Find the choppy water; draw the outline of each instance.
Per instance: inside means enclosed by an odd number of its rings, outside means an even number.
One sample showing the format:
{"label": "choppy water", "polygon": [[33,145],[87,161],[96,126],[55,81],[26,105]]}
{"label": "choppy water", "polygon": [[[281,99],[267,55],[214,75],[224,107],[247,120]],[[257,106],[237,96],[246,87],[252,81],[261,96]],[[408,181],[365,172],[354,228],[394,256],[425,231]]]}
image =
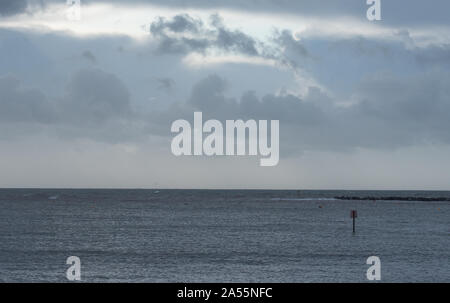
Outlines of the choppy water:
{"label": "choppy water", "polygon": [[[105,281],[152,282],[366,282],[366,258],[374,255],[381,258],[382,282],[450,282],[450,202],[340,201],[329,199],[338,195],[350,195],[354,193],[346,191],[211,191],[151,190],[25,190],[0,190],[0,282],[13,282],[66,281],[66,258],[73,255],[81,258],[82,281],[89,282]],[[387,192],[401,196],[450,196],[450,192]],[[352,235],[350,209],[358,210],[357,233]],[[358,195],[386,195],[386,192],[357,192]]]}

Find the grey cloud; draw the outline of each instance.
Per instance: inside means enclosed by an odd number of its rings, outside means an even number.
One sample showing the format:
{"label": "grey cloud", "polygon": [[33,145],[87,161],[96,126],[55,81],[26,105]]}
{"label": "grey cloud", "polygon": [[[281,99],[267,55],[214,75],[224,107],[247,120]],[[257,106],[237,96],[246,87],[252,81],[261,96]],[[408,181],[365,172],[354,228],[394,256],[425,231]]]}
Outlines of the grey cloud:
{"label": "grey cloud", "polygon": [[170,35],[174,33],[199,33],[203,28],[203,23],[201,20],[195,19],[186,14],[176,16],[171,20],[167,20],[166,18],[160,17],[150,25],[150,33],[159,40],[156,52],[161,54],[172,53],[185,53],[191,51],[203,51],[209,47],[209,42],[203,38],[189,38],[184,36],[180,37],[171,37]]}
{"label": "grey cloud", "polygon": [[234,51],[238,53],[246,54],[252,56],[256,56],[260,55],[260,51],[257,49],[259,45],[263,50],[264,46],[263,43],[259,42],[255,39],[248,35],[238,30],[230,31],[225,28],[222,18],[217,14],[215,14],[210,16],[211,23],[218,31],[216,39],[215,44],[219,49],[223,49],[227,51]]}
{"label": "grey cloud", "polygon": [[4,77],[0,79],[0,122],[5,123],[15,122],[26,123],[50,123],[54,121],[55,117],[54,109],[50,103],[47,100],[46,96],[39,90],[25,87],[20,83],[20,81],[12,77]]}
{"label": "grey cloud", "polygon": [[291,94],[276,95],[272,94],[268,94],[259,99],[254,92],[250,91],[245,92],[239,100],[227,97],[226,94],[228,82],[220,76],[213,74],[200,81],[193,88],[187,104],[195,110],[200,110],[211,116],[215,116],[219,118],[226,119],[233,117],[251,119],[256,116],[259,119],[275,119],[280,120],[288,124],[302,125],[313,124],[317,124],[324,118],[322,114],[322,109],[315,104],[306,102]]}
{"label": "grey cloud", "polygon": [[130,103],[130,95],[127,88],[116,76],[97,69],[85,69],[74,74],[67,85],[65,95],[51,100],[39,90],[25,87],[19,80],[9,77],[0,78],[0,122],[5,128],[9,125],[16,125],[8,136],[32,134],[37,130],[46,127],[48,134],[54,134],[64,138],[82,137],[91,138],[100,141],[127,141],[143,134],[138,125],[133,120],[138,116],[133,110]]}
{"label": "grey cloud", "polygon": [[170,125],[176,119],[192,120],[193,111],[202,111],[205,119],[255,119],[280,120],[281,156],[297,155],[307,150],[341,151],[359,148],[387,149],[432,143],[450,143],[448,112],[450,111],[450,74],[436,71],[405,79],[387,74],[380,74],[362,81],[352,95],[355,104],[343,107],[336,104],[335,100],[318,88],[310,87],[309,92],[303,99],[291,93],[269,94],[259,97],[252,91],[245,92],[239,99],[226,96],[231,83],[214,73],[195,84],[186,102],[174,104],[164,110],[136,113],[132,110],[129,91],[116,76],[97,69],[81,70],[74,75],[67,86],[66,95],[56,102],[48,102],[43,94],[36,90],[23,88],[16,80],[5,78],[0,80],[0,120],[3,124],[23,122],[52,126],[54,132],[65,138],[86,137],[101,141],[127,141],[140,140],[145,136],[152,134],[165,137],[171,136]]}
{"label": "grey cloud", "polygon": [[28,5],[27,0],[1,0],[0,3],[0,16],[9,16],[25,12],[27,8]]}
{"label": "grey cloud", "polygon": [[158,90],[162,90],[166,92],[170,92],[174,89],[175,83],[175,81],[171,78],[157,78],[156,80],[158,84],[157,88]]}
{"label": "grey cloud", "polygon": [[335,51],[345,49],[347,49],[349,55],[364,56],[382,55],[386,58],[393,55],[396,52],[401,52],[399,51],[407,52],[404,42],[396,41],[387,41],[383,39],[368,39],[360,36],[356,36],[358,37],[346,38],[337,40],[330,43],[330,51]]}
{"label": "grey cloud", "polygon": [[[209,47],[219,47],[223,51],[250,53],[253,45],[261,57],[300,62],[306,57],[321,57],[329,60],[319,67],[326,74],[315,77],[327,87],[342,78],[352,84],[344,89],[347,100],[335,99],[316,87],[309,88],[309,92],[303,99],[291,93],[267,94],[258,97],[258,92],[245,92],[240,98],[230,97],[229,89],[234,83],[216,75],[208,76],[192,87],[191,94],[180,103],[172,105],[168,102],[160,102],[169,109],[135,113],[132,108],[130,92],[118,77],[98,69],[83,70],[72,76],[65,91],[58,100],[49,102],[42,92],[9,83],[1,87],[1,118],[3,122],[22,121],[53,126],[63,137],[85,136],[101,140],[132,140],[152,133],[170,137],[170,123],[179,118],[192,119],[193,110],[202,110],[206,118],[227,119],[279,119],[281,124],[282,148],[283,155],[300,153],[304,150],[339,150],[363,147],[382,149],[432,142],[450,143],[448,132],[450,125],[446,116],[450,109],[450,79],[447,67],[450,62],[447,45],[408,49],[401,42],[394,45],[383,41],[360,38],[325,41],[296,41],[291,32],[282,31],[275,34],[274,44],[285,50],[282,54],[261,46],[257,40],[243,33],[224,28],[220,20],[213,15],[210,28],[184,14],[180,19],[162,20],[155,31],[157,38],[173,42],[184,51]],[[171,78],[159,77],[153,84],[157,90],[169,90],[174,87]],[[139,64],[129,65],[128,61],[119,67],[126,68],[125,75],[137,72],[143,65]],[[147,65],[161,70],[167,66],[160,63],[163,58],[158,57]],[[354,104],[346,107],[336,106],[337,101],[354,101]],[[79,55],[85,49],[99,49],[85,44],[74,53]],[[226,31],[229,36],[220,44],[220,29]],[[181,77],[177,79],[178,86],[188,86]],[[173,77],[180,71],[171,66],[175,71],[164,73]],[[148,78],[144,79],[143,90],[147,89]],[[413,64],[415,59],[422,65],[418,67]],[[407,39],[408,33],[403,31],[402,35]],[[378,71],[392,70],[391,74]],[[24,100],[21,104],[11,100]],[[160,94],[161,100],[168,95]],[[387,55],[396,60],[387,60]],[[195,73],[194,79],[202,73]],[[321,52],[314,49],[315,44]]]}
{"label": "grey cloud", "polygon": [[241,53],[250,55],[255,56],[259,54],[258,50],[256,48],[256,43],[254,39],[247,35],[239,31],[229,31],[223,28],[219,28],[216,43],[215,43],[219,49],[223,49],[227,51],[232,50]]}
{"label": "grey cloud", "polygon": [[415,52],[415,56],[419,64],[423,67],[432,66],[436,66],[441,67],[445,66],[448,68],[450,65],[450,44],[444,44],[442,45],[434,45],[426,49],[417,49]]}
{"label": "grey cloud", "polygon": [[281,32],[277,32],[272,38],[275,43],[280,50],[271,56],[277,59],[284,65],[286,65],[296,69],[304,59],[310,56],[308,51],[304,45],[299,41],[294,39],[293,33],[289,30],[282,30]]}
{"label": "grey cloud", "polygon": [[279,95],[269,94],[260,98],[252,91],[244,93],[239,100],[227,97],[226,93],[228,84],[226,80],[216,75],[211,75],[194,86],[188,102],[153,116],[150,120],[164,128],[157,127],[158,134],[170,135],[168,131],[171,122],[177,119],[192,120],[193,111],[202,111],[205,119],[255,119],[280,120],[281,153],[285,156],[299,154],[306,150],[343,151],[359,148],[388,149],[433,143],[450,143],[448,131],[450,124],[446,116],[450,109],[450,74],[431,73],[411,79],[404,79],[393,76],[383,75],[362,82],[354,94],[355,104],[343,107],[338,105],[327,95],[318,88],[311,87],[308,94],[302,99],[292,94],[283,94]]}
{"label": "grey cloud", "polygon": [[283,30],[275,36],[274,40],[280,45],[289,49],[289,51],[296,55],[307,56],[309,55],[307,50],[304,45],[299,42],[299,41],[294,39],[294,36],[292,32],[288,30]]}
{"label": "grey cloud", "polygon": [[234,116],[241,118],[246,118],[257,117],[257,119],[278,119],[290,124],[298,124],[302,125],[309,124],[317,124],[324,118],[322,114],[322,109],[314,103],[306,102],[293,94],[282,94],[280,95],[268,94],[259,99],[254,92],[250,91],[245,92],[239,100],[232,98],[226,97],[228,82],[220,76],[213,74],[204,79],[194,86],[190,97],[187,104],[196,110],[204,111],[209,114],[218,116],[225,119]]}
{"label": "grey cloud", "polygon": [[195,33],[199,32],[199,30],[203,25],[203,21],[193,18],[187,14],[179,15],[174,16],[172,20],[167,20],[164,18],[160,17],[150,25],[150,31],[154,34],[159,34],[167,29],[172,32],[177,33],[188,32]]}
{"label": "grey cloud", "polygon": [[192,39],[183,37],[179,39],[169,37],[161,34],[159,37],[160,40],[155,53],[162,54],[183,54],[192,51],[203,52],[209,47],[209,42],[205,39]]}
{"label": "grey cloud", "polygon": [[87,50],[83,52],[81,56],[85,59],[92,63],[96,63],[97,62],[97,58],[96,57],[91,51]]}
{"label": "grey cloud", "polygon": [[[302,39],[302,44],[306,46],[311,59],[307,61],[296,60],[296,62],[305,63],[300,67],[308,72],[310,76],[320,81],[321,85],[332,91],[341,98],[349,98],[356,86],[361,80],[379,73],[391,73],[407,80],[435,70],[443,72],[450,66],[450,46],[445,44],[421,46],[415,46],[408,40],[409,34],[406,29],[398,33],[404,40],[395,40],[379,38],[356,37],[342,38],[308,38]],[[291,58],[286,50],[286,57]]]}
{"label": "grey cloud", "polygon": [[221,107],[225,107],[228,102],[233,102],[226,99],[224,93],[226,89],[227,85],[226,81],[222,78],[216,75],[211,75],[206,78],[202,80],[193,87],[191,95],[188,101],[188,103],[197,109],[206,111],[214,113],[221,112]]}
{"label": "grey cloud", "polygon": [[280,32],[276,32],[271,38],[273,45],[268,45],[239,30],[231,30],[225,27],[220,16],[216,14],[210,15],[210,27],[208,28],[200,19],[196,19],[186,14],[176,16],[170,20],[160,17],[150,25],[150,32],[157,41],[155,52],[160,55],[169,54],[186,54],[190,52],[195,52],[206,53],[211,50],[215,50],[224,53],[230,53],[275,60],[281,65],[296,69],[309,55],[307,49],[298,41],[293,38],[292,32],[285,30]]}
{"label": "grey cloud", "polygon": [[[225,27],[217,15],[212,15],[210,24],[212,28],[207,28],[203,22],[188,15],[176,15],[173,19],[169,20],[160,17],[150,25],[150,31],[152,35],[158,39],[157,52],[161,54],[170,53],[185,53],[193,51],[204,52],[210,49],[216,49],[227,52],[234,52],[254,56],[260,55],[257,46],[258,42],[250,36],[238,30],[230,30]],[[191,38],[193,33],[197,34],[198,38]]]}
{"label": "grey cloud", "polygon": [[74,122],[91,123],[97,124],[109,119],[125,119],[130,117],[132,113],[130,102],[130,94],[125,86],[115,75],[104,72],[99,69],[86,69],[78,72],[73,76],[67,87],[67,93],[63,100],[64,111],[67,115],[66,119],[74,120]]}

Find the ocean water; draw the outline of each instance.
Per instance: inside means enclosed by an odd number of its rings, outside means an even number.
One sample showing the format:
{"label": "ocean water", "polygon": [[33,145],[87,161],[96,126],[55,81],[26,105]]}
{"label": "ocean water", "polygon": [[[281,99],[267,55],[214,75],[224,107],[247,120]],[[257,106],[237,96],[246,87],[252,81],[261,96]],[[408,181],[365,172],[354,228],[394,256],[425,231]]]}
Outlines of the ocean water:
{"label": "ocean water", "polygon": [[[81,279],[85,282],[366,282],[367,257],[378,256],[381,261],[381,282],[450,282],[450,202],[388,201],[340,201],[331,198],[342,195],[450,197],[450,192],[360,192],[338,191],[288,191],[154,190],[72,190],[2,189],[0,193],[0,282],[66,282],[66,258],[77,255],[81,260]],[[356,234],[352,234],[352,221],[349,214],[352,209],[357,209]]]}

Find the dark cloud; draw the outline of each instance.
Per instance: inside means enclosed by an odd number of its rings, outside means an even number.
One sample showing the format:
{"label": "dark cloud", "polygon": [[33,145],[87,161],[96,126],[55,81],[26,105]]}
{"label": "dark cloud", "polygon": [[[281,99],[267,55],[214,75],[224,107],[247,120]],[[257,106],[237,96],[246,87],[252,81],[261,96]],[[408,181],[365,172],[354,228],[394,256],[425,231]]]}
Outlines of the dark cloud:
{"label": "dark cloud", "polygon": [[77,137],[86,137],[101,141],[121,141],[140,140],[148,134],[171,137],[170,124],[177,119],[192,120],[193,111],[202,111],[205,119],[218,119],[222,121],[229,119],[280,120],[280,151],[283,156],[296,155],[307,150],[342,151],[360,148],[387,149],[433,143],[450,144],[449,125],[447,114],[450,110],[450,74],[441,71],[429,72],[406,79],[392,74],[379,74],[360,82],[352,95],[353,105],[339,106],[334,99],[317,87],[311,87],[303,99],[291,93],[269,94],[259,97],[252,91],[247,91],[239,99],[226,96],[231,83],[214,73],[195,84],[186,102],[173,104],[164,110],[136,113],[131,106],[130,94],[124,84],[115,76],[98,69],[90,69],[77,72],[68,83],[65,96],[54,102],[49,102],[44,94],[38,90],[25,88],[16,80],[9,77],[0,79],[0,120],[4,125],[12,123],[27,123],[50,126],[54,132],[66,138]]}
{"label": "dark cloud", "polygon": [[188,101],[188,104],[192,105],[194,109],[202,110],[208,113],[216,114],[220,112],[223,114],[224,112],[220,109],[228,109],[231,105],[229,104],[235,104],[235,100],[227,100],[224,94],[226,89],[227,85],[226,81],[222,78],[216,75],[211,75],[206,78],[202,80],[193,87],[191,95]]}
{"label": "dark cloud", "polygon": [[157,78],[156,80],[158,84],[157,89],[160,90],[167,92],[168,93],[173,91],[175,85],[175,81],[171,78]]}
{"label": "dark cloud", "polygon": [[[196,19],[186,14],[183,15],[178,15],[169,20],[160,17],[150,25],[150,32],[158,41],[157,52],[161,54],[184,53],[193,52],[206,52],[207,50],[216,49],[225,52],[231,52],[253,56],[257,56],[261,55],[258,49],[258,42],[250,36],[238,30],[229,30],[220,21],[220,17],[216,15],[211,16],[210,29],[199,19]],[[192,37],[194,33],[198,37]]]}
{"label": "dark cloud", "polygon": [[294,37],[293,33],[289,30],[283,30],[275,36],[274,40],[281,46],[287,48],[289,52],[293,54],[298,56],[300,55],[304,57],[308,56],[308,52],[304,45],[300,43],[300,41],[294,39]]}
{"label": "dark cloud", "polygon": [[67,87],[67,93],[63,100],[63,107],[68,119],[76,123],[88,123],[97,124],[112,119],[126,119],[130,117],[132,113],[130,102],[130,94],[124,84],[115,75],[107,73],[99,69],[85,69],[74,74]]}
{"label": "dark cloud", "polygon": [[1,0],[0,3],[0,16],[9,16],[25,12],[27,8],[28,5],[27,0]]}
{"label": "dark cloud", "polygon": [[211,116],[224,119],[230,119],[230,117],[253,119],[277,119],[287,124],[300,125],[310,125],[319,124],[326,118],[321,107],[316,103],[305,101],[294,95],[286,93],[277,95],[272,94],[268,94],[258,99],[255,92],[249,90],[243,94],[240,99],[231,98],[226,96],[227,91],[229,84],[225,79],[215,74],[213,74],[202,80],[193,87],[191,94],[186,105],[191,110],[197,110],[202,111]]}
{"label": "dark cloud", "polygon": [[223,49],[227,51],[234,51],[238,53],[249,54],[247,55],[255,56],[260,55],[256,47],[256,41],[249,36],[239,31],[229,31],[223,28],[219,28],[218,31],[217,39],[215,44],[219,49]]}
{"label": "dark cloud", "polygon": [[167,20],[164,18],[160,17],[150,25],[150,30],[153,34],[157,35],[165,31],[166,29],[172,32],[177,33],[182,33],[187,32],[194,33],[198,33],[204,24],[201,20],[193,18],[187,14],[178,15],[174,16],[172,20]]}
{"label": "dark cloud", "polygon": [[230,30],[224,24],[220,16],[216,14],[210,16],[209,28],[200,19],[196,19],[186,14],[176,16],[172,19],[159,18],[150,25],[150,32],[157,41],[155,52],[160,55],[169,54],[186,54],[192,52],[197,52],[206,54],[210,51],[235,54],[274,60],[281,65],[296,69],[304,60],[308,58],[308,52],[304,46],[298,41],[294,39],[292,32],[285,30],[280,32],[276,32],[272,38],[273,46],[266,44],[239,30]]}
{"label": "dark cloud", "polygon": [[281,155],[297,155],[305,150],[344,151],[358,148],[387,149],[433,143],[450,143],[450,136],[447,131],[450,127],[450,123],[446,116],[450,109],[450,74],[432,73],[406,80],[392,75],[381,75],[361,82],[353,96],[356,101],[353,105],[339,106],[326,94],[318,88],[312,86],[304,99],[292,94],[269,94],[259,98],[251,91],[244,93],[240,99],[226,97],[228,81],[216,75],[210,75],[194,86],[187,103],[181,104],[166,111],[153,115],[150,121],[163,127],[149,126],[149,131],[155,130],[159,134],[171,135],[168,131],[171,122],[177,119],[192,120],[193,111],[202,111],[205,119],[218,119],[224,121],[228,119],[280,120]]}
{"label": "dark cloud", "polygon": [[0,123],[7,123],[15,122],[24,123],[45,123],[45,124],[53,122],[56,118],[54,108],[47,100],[46,96],[40,90],[24,87],[20,82],[20,81],[12,77],[4,77],[0,79]]}
{"label": "dark cloud", "polygon": [[450,68],[450,44],[442,44],[440,45],[433,45],[425,49],[419,49],[415,50],[415,56],[419,64],[423,67],[435,66],[438,67],[444,67]]}
{"label": "dark cloud", "polygon": [[83,52],[81,56],[85,59],[92,63],[96,63],[97,62],[97,58],[96,57],[91,51],[87,50]]}
{"label": "dark cloud", "polygon": [[[211,44],[204,38],[195,38],[187,37],[187,35],[194,33],[198,34],[200,31],[204,32],[203,23],[200,19],[195,19],[186,14],[175,16],[172,20],[167,20],[166,18],[160,17],[150,25],[150,32],[154,37],[158,39],[158,44],[156,52],[160,54],[186,53],[192,51],[204,52]],[[183,35],[173,37],[173,34],[185,34]]]}
{"label": "dark cloud", "polygon": [[[159,18],[151,24],[150,31],[156,41],[157,54],[175,53],[183,55],[195,51],[205,53],[213,51],[273,59],[281,64],[296,69],[309,59],[314,58],[307,67],[311,77],[333,93],[340,90],[332,85],[343,87],[344,94],[334,97],[317,87],[306,87],[308,93],[301,97],[288,91],[258,95],[262,90],[260,85],[255,90],[230,94],[229,89],[237,80],[227,76],[228,81],[214,73],[193,85],[189,95],[176,95],[180,103],[162,102],[167,109],[133,112],[129,90],[116,75],[97,69],[82,70],[72,75],[63,94],[55,101],[48,101],[45,95],[38,90],[26,88],[15,80],[4,78],[0,87],[2,123],[23,122],[51,125],[60,130],[62,135],[94,137],[99,140],[128,140],[151,133],[170,137],[170,123],[179,118],[191,119],[194,111],[203,111],[206,119],[280,119],[283,154],[298,154],[305,150],[344,150],[362,148],[384,149],[431,143],[450,143],[449,124],[446,114],[450,109],[449,45],[445,44],[415,47],[407,30],[398,31],[399,41],[366,37],[306,38],[298,41],[289,30],[276,30],[270,46],[241,31],[228,29],[218,15],[212,15],[208,24],[185,14],[169,19]],[[156,90],[149,93],[163,100],[168,96],[157,91],[172,92],[175,88],[175,81],[168,77],[155,77],[150,85]],[[143,64],[161,70],[167,67],[160,55],[134,65],[121,64],[119,68],[130,68],[124,74],[138,73]],[[99,49],[84,44],[73,53],[95,63],[97,57],[89,49]],[[196,79],[207,72],[188,71],[189,75],[176,78],[178,90],[180,86],[191,87],[190,76]],[[165,73],[174,76],[178,71],[187,72],[173,64],[174,72]],[[8,48],[6,54],[21,53]],[[142,86],[146,94],[148,76]],[[249,77],[258,78],[262,75],[249,73]],[[224,70],[217,69],[219,74],[225,74]],[[337,105],[343,101],[350,105]]]}
{"label": "dark cloud", "polygon": [[231,51],[248,55],[253,56],[257,56],[261,55],[258,49],[258,43],[261,48],[265,46],[260,42],[248,35],[238,30],[231,31],[226,29],[224,25],[223,21],[219,15],[215,14],[210,16],[211,24],[217,29],[217,34],[215,44],[218,48],[227,51]]}
{"label": "dark cloud", "polygon": [[293,33],[289,30],[283,30],[280,32],[276,32],[273,38],[273,40],[277,46],[278,51],[274,53],[271,57],[278,60],[282,65],[286,65],[291,67],[295,69],[299,67],[304,60],[309,57],[309,53],[305,46],[299,41],[295,39]]}
{"label": "dark cloud", "polygon": [[[48,134],[55,134],[64,138],[82,137],[91,138],[100,141],[127,141],[143,135],[142,131],[137,130],[137,126],[133,125],[136,115],[130,104],[130,95],[127,88],[116,76],[97,69],[86,69],[75,73],[70,80],[66,88],[66,92],[64,96],[50,100],[40,90],[26,87],[17,79],[10,77],[0,78],[0,122],[3,126],[16,125],[9,136],[30,134],[41,128],[46,127]],[[36,127],[28,127],[32,124]]]}

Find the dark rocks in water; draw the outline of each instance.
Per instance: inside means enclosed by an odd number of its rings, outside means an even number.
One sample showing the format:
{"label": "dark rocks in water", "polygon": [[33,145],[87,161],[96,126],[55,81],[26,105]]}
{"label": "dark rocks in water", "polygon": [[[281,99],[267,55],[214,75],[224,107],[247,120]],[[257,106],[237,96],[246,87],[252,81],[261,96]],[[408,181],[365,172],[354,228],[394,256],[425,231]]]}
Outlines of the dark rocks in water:
{"label": "dark rocks in water", "polygon": [[445,201],[449,201],[450,203],[450,197],[403,197],[389,196],[383,197],[363,196],[361,197],[357,196],[338,196],[334,198],[340,200],[357,200],[384,201],[421,201],[430,202]]}

